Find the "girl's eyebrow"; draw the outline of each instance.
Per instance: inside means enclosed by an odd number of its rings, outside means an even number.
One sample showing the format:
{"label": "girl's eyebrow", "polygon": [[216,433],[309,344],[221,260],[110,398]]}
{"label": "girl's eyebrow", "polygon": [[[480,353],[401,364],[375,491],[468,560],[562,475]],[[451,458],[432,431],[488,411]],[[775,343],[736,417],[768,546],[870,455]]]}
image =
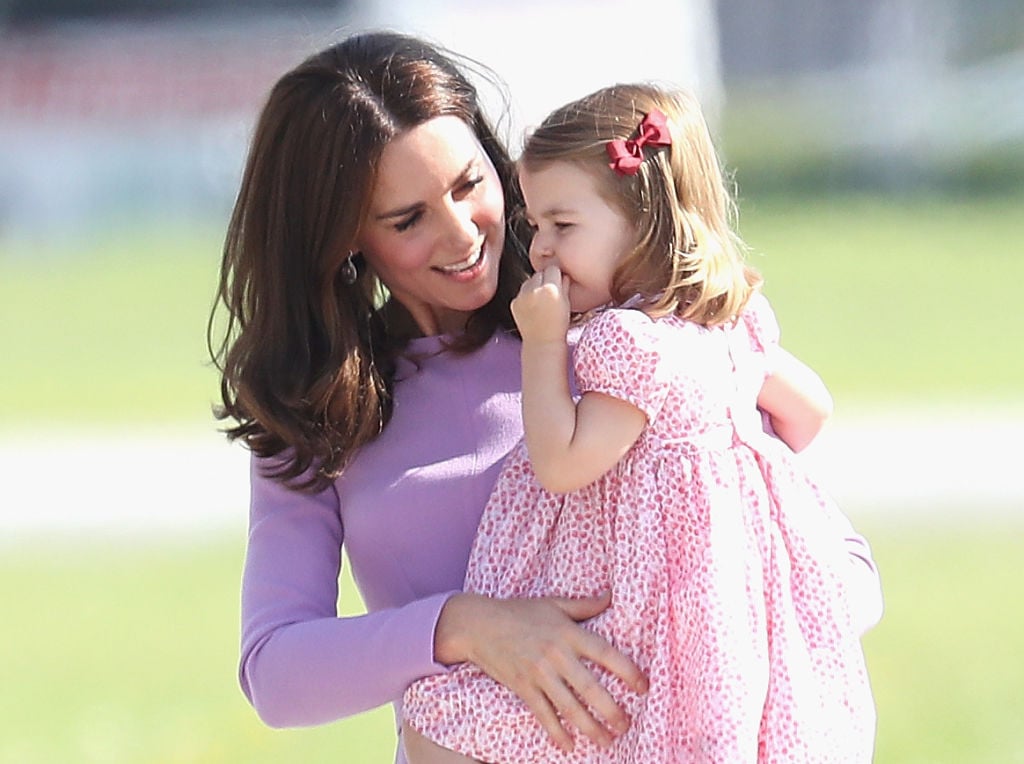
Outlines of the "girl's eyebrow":
{"label": "girl's eyebrow", "polygon": [[575,213],[574,208],[564,207],[551,207],[541,213],[538,217],[551,218],[566,215],[570,215]]}
{"label": "girl's eyebrow", "polygon": [[[375,219],[381,221],[394,218],[403,217],[420,209],[424,206],[424,202],[420,201],[382,213],[377,215]],[[450,188],[455,188],[469,175],[471,170],[478,160],[474,157],[468,161],[454,181],[450,184]]]}

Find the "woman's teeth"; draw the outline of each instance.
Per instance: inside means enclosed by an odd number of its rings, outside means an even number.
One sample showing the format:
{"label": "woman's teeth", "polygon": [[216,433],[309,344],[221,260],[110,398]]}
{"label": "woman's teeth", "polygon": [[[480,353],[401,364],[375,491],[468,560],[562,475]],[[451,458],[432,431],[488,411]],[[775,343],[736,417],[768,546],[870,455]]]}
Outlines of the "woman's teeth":
{"label": "woman's teeth", "polygon": [[439,270],[446,273],[458,273],[469,269],[475,266],[480,260],[482,256],[482,248],[477,250],[465,260],[452,264],[438,267]]}

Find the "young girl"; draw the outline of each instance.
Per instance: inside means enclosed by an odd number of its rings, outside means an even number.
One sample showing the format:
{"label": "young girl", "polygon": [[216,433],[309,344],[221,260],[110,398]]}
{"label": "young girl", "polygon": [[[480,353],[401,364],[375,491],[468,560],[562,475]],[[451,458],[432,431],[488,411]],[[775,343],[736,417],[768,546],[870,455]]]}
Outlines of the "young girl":
{"label": "young girl", "polygon": [[[648,86],[617,86],[600,91],[555,111],[529,139],[520,162],[520,180],[534,236],[529,254],[536,271],[511,306],[522,335],[524,442],[509,455],[481,522],[467,572],[466,589],[490,596],[591,595],[611,590],[612,606],[588,624],[646,671],[650,691],[639,695],[605,672],[597,672],[633,721],[603,748],[580,736],[559,749],[517,697],[469,664],[416,683],[406,692],[403,739],[411,762],[466,760],[434,744],[487,762],[870,762],[873,748],[874,710],[859,638],[871,617],[856,610],[856,562],[845,550],[850,524],[792,457],[816,435],[832,406],[819,377],[779,346],[776,321],[729,225],[731,204],[705,122],[693,97]],[[586,319],[572,359],[578,398],[566,378],[567,333],[573,313]],[[762,411],[779,439],[764,433]]]}

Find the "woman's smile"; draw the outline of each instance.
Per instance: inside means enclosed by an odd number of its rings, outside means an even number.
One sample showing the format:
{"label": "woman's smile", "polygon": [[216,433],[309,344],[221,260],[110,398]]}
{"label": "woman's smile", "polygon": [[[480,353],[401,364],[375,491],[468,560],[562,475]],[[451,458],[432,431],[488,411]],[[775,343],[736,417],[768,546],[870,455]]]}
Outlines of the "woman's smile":
{"label": "woman's smile", "polygon": [[447,265],[434,268],[447,275],[458,276],[463,279],[469,279],[475,277],[483,269],[478,266],[484,265],[484,248],[483,245],[464,260]]}

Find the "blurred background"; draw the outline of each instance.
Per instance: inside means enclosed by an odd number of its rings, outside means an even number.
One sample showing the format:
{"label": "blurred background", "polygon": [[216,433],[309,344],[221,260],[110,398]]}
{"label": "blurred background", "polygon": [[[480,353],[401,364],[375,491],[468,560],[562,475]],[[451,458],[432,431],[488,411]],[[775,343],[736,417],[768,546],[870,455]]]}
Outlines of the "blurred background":
{"label": "blurred background", "polygon": [[[1024,660],[1018,654],[1024,639],[1024,488],[1017,478],[1024,437],[1024,244],[1024,5],[1018,0],[678,0],[671,2],[440,0],[0,0],[0,593],[5,613],[0,664],[0,762],[389,762],[395,740],[388,708],[313,730],[271,731],[261,725],[236,688],[238,588],[244,544],[248,486],[246,452],[225,442],[209,412],[218,388],[204,345],[222,241],[254,120],[269,87],[289,67],[352,30],[385,27],[421,34],[493,69],[504,84],[479,78],[486,103],[515,154],[524,131],[562,102],[614,81],[651,79],[688,86],[698,92],[737,190],[741,230],[782,324],[784,344],[821,372],[837,400],[835,420],[804,457],[874,545],[887,597],[887,614],[865,642],[879,709],[878,762],[1024,762]],[[340,608],[354,614],[363,606],[344,574]]]}

